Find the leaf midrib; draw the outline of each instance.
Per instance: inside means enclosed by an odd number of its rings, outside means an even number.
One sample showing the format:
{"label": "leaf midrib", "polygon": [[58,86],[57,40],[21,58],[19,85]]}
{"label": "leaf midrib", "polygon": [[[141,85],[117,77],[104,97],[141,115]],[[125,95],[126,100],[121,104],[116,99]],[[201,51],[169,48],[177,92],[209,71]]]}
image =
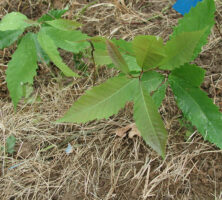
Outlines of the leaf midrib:
{"label": "leaf midrib", "polygon": [[[180,49],[180,51],[175,51],[175,50],[173,51],[177,53],[169,57],[168,61],[167,59],[167,63],[168,65],[170,61],[171,63],[173,59],[174,60],[175,57],[179,57],[177,56],[181,54],[182,51],[183,53],[185,48],[186,50],[187,46],[190,46],[188,44],[190,44],[190,42],[185,45],[184,44],[183,48]],[[186,61],[185,62],[183,61],[180,65],[184,64]],[[194,53],[195,48],[193,51]],[[174,65],[173,67],[175,67]],[[172,42],[173,44],[173,41]]]}
{"label": "leaf midrib", "polygon": [[[153,131],[153,132],[156,133],[156,131],[154,127],[151,118],[150,120],[150,115],[148,110],[146,104],[145,98],[143,94],[143,89],[141,84],[140,86],[140,90],[143,102],[144,106],[145,106],[145,110],[148,116],[148,120],[151,122],[149,123],[153,125],[151,127]],[[158,139],[157,140],[160,146],[161,146],[161,143],[159,143],[159,139],[158,136],[155,134],[155,138],[156,136]]]}
{"label": "leaf midrib", "polygon": [[100,101],[92,106],[89,107],[89,108],[82,112],[80,113],[83,113],[96,107],[99,105],[100,105],[107,101],[117,94],[121,91],[123,90],[131,84],[132,84],[133,81],[136,81],[134,80],[130,80],[129,82],[118,90],[116,92],[112,93],[112,95],[107,98],[103,99],[105,100]]}
{"label": "leaf midrib", "polygon": [[200,105],[194,100],[193,101],[194,97],[193,99],[192,95],[190,95],[187,91],[183,89],[183,87],[179,86],[181,85],[176,83],[178,82],[172,79],[170,80],[174,81],[174,84],[175,82],[177,86],[183,91],[184,91],[184,93],[190,98],[188,99],[192,99],[190,100],[196,104],[194,105],[198,105],[197,106],[200,110],[201,112],[204,116],[207,121],[210,122],[212,128],[213,128],[215,134],[217,132],[213,125],[214,124],[210,121],[205,113],[205,111],[204,113]]}

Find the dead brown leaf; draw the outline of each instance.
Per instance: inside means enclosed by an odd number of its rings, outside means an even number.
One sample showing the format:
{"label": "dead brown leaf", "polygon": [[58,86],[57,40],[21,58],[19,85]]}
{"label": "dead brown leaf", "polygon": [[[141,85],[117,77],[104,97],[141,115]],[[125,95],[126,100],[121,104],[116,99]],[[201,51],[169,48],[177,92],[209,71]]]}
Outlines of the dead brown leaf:
{"label": "dead brown leaf", "polygon": [[137,136],[141,137],[141,135],[134,122],[133,125],[130,131],[129,132],[128,136],[130,137],[128,138],[134,138],[132,137]]}
{"label": "dead brown leaf", "polygon": [[124,137],[128,135],[129,138],[134,138],[132,137],[137,136],[141,137],[141,135],[138,129],[137,128],[135,123],[131,123],[133,124],[130,124],[125,127],[120,128],[116,130],[116,135],[120,137]]}

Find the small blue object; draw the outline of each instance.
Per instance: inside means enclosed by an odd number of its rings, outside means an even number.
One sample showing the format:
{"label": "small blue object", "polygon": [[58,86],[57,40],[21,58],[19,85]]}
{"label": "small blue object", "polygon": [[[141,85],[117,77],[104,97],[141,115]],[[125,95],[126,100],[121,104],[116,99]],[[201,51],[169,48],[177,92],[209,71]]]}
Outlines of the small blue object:
{"label": "small blue object", "polygon": [[191,8],[196,6],[198,2],[203,1],[201,0],[177,0],[177,1],[173,6],[173,7],[175,10],[183,15],[186,13],[190,13],[189,12]]}
{"label": "small blue object", "polygon": [[70,143],[68,143],[68,145],[65,151],[66,151],[67,156],[68,155],[73,152],[73,149]]}
{"label": "small blue object", "polygon": [[19,163],[10,167],[9,170],[11,170],[18,167],[23,164],[24,164],[24,162],[20,162],[22,163]]}

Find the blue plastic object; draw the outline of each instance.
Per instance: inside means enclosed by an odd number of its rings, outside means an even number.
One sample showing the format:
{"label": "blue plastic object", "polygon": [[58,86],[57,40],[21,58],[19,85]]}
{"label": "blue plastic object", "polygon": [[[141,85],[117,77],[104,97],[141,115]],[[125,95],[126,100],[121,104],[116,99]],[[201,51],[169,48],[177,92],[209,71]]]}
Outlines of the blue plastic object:
{"label": "blue plastic object", "polygon": [[65,151],[66,151],[67,156],[68,155],[73,152],[73,149],[70,143],[68,143],[68,145]]}
{"label": "blue plastic object", "polygon": [[177,1],[173,6],[173,7],[175,10],[183,15],[186,13],[190,13],[189,12],[191,8],[196,6],[198,2],[203,1],[201,0],[177,0]]}

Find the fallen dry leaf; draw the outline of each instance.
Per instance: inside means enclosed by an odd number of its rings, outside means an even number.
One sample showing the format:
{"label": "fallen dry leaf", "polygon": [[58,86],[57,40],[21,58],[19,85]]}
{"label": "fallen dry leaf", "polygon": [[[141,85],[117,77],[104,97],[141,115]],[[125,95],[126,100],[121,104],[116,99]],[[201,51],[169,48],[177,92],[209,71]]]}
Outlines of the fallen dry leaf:
{"label": "fallen dry leaf", "polygon": [[128,138],[134,138],[132,137],[137,136],[141,137],[141,135],[135,124],[136,123],[134,123],[130,131],[129,132],[128,136],[130,137]]}
{"label": "fallen dry leaf", "polygon": [[120,137],[125,137],[127,133],[131,128],[132,127],[128,127],[131,125],[128,125],[128,126],[120,128],[116,130],[116,135]]}
{"label": "fallen dry leaf", "polygon": [[141,135],[138,129],[137,128],[135,123],[131,123],[133,124],[130,124],[125,127],[120,128],[116,130],[116,135],[120,137],[125,137],[128,133],[128,137],[130,138],[134,138],[132,137],[137,136],[141,137]]}

